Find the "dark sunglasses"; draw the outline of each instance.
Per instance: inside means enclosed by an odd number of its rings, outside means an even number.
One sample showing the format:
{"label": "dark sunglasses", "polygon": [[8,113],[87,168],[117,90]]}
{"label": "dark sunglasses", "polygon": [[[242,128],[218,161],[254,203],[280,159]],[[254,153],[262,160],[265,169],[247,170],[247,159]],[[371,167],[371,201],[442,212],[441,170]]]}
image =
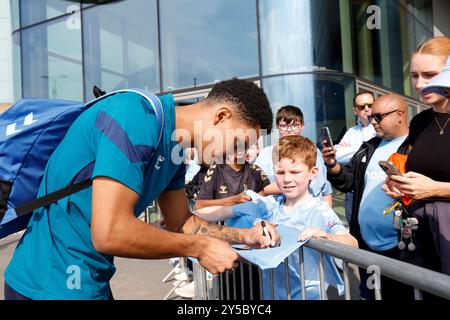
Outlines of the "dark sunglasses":
{"label": "dark sunglasses", "polygon": [[360,105],[356,104],[355,107],[359,110],[363,110],[367,107],[366,106],[370,109],[372,108],[373,104],[374,103],[365,103],[367,104]]}
{"label": "dark sunglasses", "polygon": [[397,109],[392,111],[384,113],[376,113],[369,116],[368,117],[369,122],[372,122],[372,119],[376,121],[378,123],[380,123],[383,119],[389,115],[399,111],[399,109]]}

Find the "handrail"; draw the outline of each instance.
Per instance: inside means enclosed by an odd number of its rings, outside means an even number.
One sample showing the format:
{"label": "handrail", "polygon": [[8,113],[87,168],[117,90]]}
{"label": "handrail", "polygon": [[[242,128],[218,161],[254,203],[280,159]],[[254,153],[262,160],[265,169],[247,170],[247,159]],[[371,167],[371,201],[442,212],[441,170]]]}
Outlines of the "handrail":
{"label": "handrail", "polygon": [[387,257],[332,241],[323,239],[310,239],[304,246],[325,254],[341,259],[347,262],[352,263],[364,268],[371,266],[379,266],[382,275],[405,284],[446,299],[450,299],[450,276]]}
{"label": "handrail", "polygon": [[[328,300],[324,276],[324,254],[343,260],[343,268],[345,300],[350,300],[349,263],[353,264],[373,272],[371,276],[375,281],[374,294],[375,300],[382,300],[382,286],[378,285],[381,275],[407,285],[414,289],[414,300],[422,300],[422,291],[450,300],[450,276],[387,257],[329,240],[321,239],[311,239],[299,248],[298,265],[301,277],[301,300],[307,300],[305,281],[304,248],[306,247],[319,252],[319,259],[318,264],[320,288],[320,300]],[[244,298],[244,288],[253,288],[252,274],[249,268],[250,281],[245,280],[242,276],[242,270],[240,279],[241,297],[237,296],[235,270],[225,272],[224,276],[219,276],[225,283],[226,295],[222,292],[224,288],[219,280],[213,277],[209,280],[207,276],[208,272],[197,263],[194,263],[194,278],[199,284],[196,288],[196,299],[222,299],[227,300],[248,299],[248,293]],[[268,293],[270,298],[274,299],[274,269],[269,269]],[[258,268],[260,292],[260,300],[264,295],[262,270]],[[286,277],[285,284],[288,300],[292,299],[290,281]],[[288,258],[284,262],[285,275],[288,275]],[[233,286],[231,287],[230,278],[233,272]],[[240,268],[243,268],[244,262],[240,262]],[[250,293],[250,299],[254,301],[254,297]],[[233,292],[229,289],[233,288]]]}

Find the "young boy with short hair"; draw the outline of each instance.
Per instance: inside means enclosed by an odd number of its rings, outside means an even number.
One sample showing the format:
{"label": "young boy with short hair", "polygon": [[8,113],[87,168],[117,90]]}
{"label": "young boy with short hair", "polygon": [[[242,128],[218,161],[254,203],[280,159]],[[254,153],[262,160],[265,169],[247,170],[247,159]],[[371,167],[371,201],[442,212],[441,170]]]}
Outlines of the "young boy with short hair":
{"label": "young boy with short hair", "polygon": [[[273,156],[274,170],[276,183],[282,192],[280,196],[261,198],[231,207],[210,207],[197,210],[195,214],[209,221],[216,221],[228,219],[233,219],[235,223],[242,227],[249,225],[261,219],[285,226],[302,230],[298,240],[304,240],[310,237],[323,238],[356,247],[358,246],[356,239],[350,235],[333,210],[322,200],[311,195],[308,189],[309,184],[319,172],[316,163],[317,152],[314,143],[303,136],[286,136],[280,140],[279,144],[274,147]],[[305,268],[306,296],[309,300],[318,299],[320,295],[318,269],[317,263],[318,259],[318,252],[305,247]],[[291,294],[291,299],[301,299],[301,287],[298,263],[298,252],[294,252],[289,258],[289,267]],[[275,288],[275,299],[286,299],[285,276],[284,265],[280,265],[274,272]],[[326,265],[334,267],[330,262]],[[268,298],[266,292],[264,298]]]}
{"label": "young boy with short hair", "polygon": [[[277,111],[276,118],[276,125],[281,138],[288,136],[301,136],[305,126],[305,119],[302,110],[295,106],[288,105],[282,107]],[[331,185],[327,179],[327,171],[322,158],[321,151],[316,148],[317,156],[315,166],[319,167],[319,172],[309,186],[311,194],[315,197],[321,198],[329,204],[330,208],[332,208],[332,195],[333,191]],[[255,162],[266,174],[271,182],[271,185],[267,188],[268,194],[274,194],[281,193],[275,182],[275,175],[272,156],[274,144],[263,149],[258,156]]]}

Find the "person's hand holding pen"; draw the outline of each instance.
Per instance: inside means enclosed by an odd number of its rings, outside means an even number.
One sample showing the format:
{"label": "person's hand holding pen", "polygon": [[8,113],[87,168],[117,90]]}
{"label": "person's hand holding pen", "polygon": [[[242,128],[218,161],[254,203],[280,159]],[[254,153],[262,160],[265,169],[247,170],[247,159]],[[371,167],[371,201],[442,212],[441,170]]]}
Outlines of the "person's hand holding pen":
{"label": "person's hand holding pen", "polygon": [[276,225],[274,225],[268,222],[262,221],[256,225],[252,228],[247,230],[249,231],[246,237],[245,242],[248,246],[256,249],[272,247],[278,246],[280,243],[280,237],[279,233],[275,229]]}

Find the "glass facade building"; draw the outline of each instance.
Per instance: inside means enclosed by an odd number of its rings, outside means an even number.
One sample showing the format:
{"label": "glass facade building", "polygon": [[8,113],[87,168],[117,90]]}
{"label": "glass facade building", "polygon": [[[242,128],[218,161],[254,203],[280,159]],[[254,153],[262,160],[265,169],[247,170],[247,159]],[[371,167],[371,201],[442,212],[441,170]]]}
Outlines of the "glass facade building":
{"label": "glass facade building", "polygon": [[[305,117],[305,135],[315,140],[321,126],[328,125],[334,137],[339,137],[355,120],[351,111],[353,94],[363,87],[397,92],[414,98],[409,75],[409,58],[414,48],[426,39],[433,36],[433,1],[420,0],[128,0],[107,2],[101,5],[65,0],[11,0],[15,99],[25,97],[88,100],[92,98],[92,86],[96,85],[107,91],[128,87],[143,88],[158,94],[172,92],[176,94],[210,88],[215,82],[235,77],[256,81],[265,89],[274,110],[284,105],[297,105],[303,110]],[[370,28],[370,20],[379,19],[380,28]],[[369,10],[375,5],[379,10],[379,15]]]}

